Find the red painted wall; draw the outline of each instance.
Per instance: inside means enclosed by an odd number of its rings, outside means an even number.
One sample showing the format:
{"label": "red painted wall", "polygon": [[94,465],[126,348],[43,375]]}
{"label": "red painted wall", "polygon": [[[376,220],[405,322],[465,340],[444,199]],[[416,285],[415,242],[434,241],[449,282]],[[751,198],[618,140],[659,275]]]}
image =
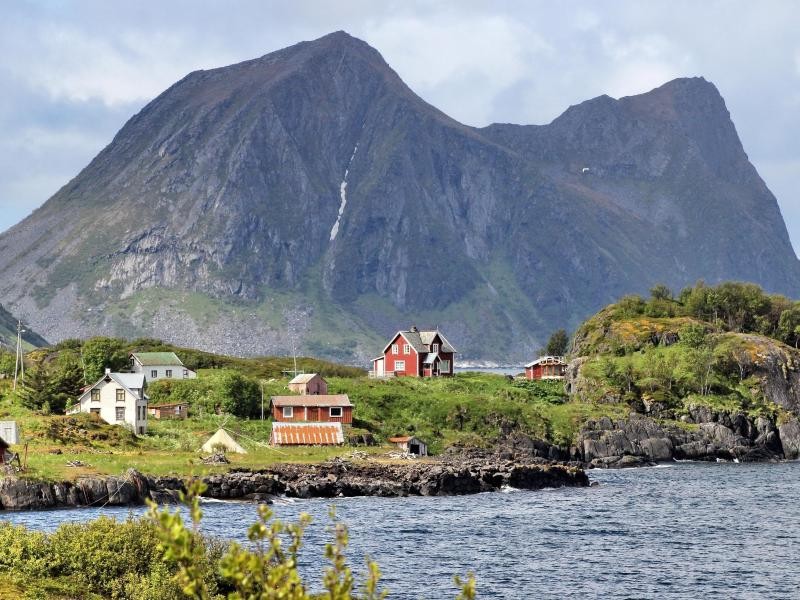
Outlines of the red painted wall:
{"label": "red painted wall", "polygon": [[[385,354],[385,373],[395,372],[397,376],[419,376],[421,372],[420,365],[421,360],[417,352],[409,345],[409,354],[404,354],[404,345],[409,344],[402,335],[398,334],[392,341]],[[405,365],[403,369],[398,370],[396,366],[396,361],[405,361]],[[398,344],[398,354],[392,354],[392,344]]]}
{"label": "red painted wall", "polygon": [[272,415],[273,421],[282,422],[340,422],[344,424],[352,424],[352,407],[342,407],[342,417],[330,417],[328,407],[323,407],[311,406],[307,407],[307,418],[305,417],[306,413],[303,407],[293,406],[293,418],[283,418],[283,407],[272,406]]}
{"label": "red painted wall", "polygon": [[[525,368],[526,378],[530,380],[537,379],[541,379],[543,375],[543,365],[539,364],[530,367]],[[562,376],[565,374],[566,366],[562,365],[556,365],[556,373]]]}

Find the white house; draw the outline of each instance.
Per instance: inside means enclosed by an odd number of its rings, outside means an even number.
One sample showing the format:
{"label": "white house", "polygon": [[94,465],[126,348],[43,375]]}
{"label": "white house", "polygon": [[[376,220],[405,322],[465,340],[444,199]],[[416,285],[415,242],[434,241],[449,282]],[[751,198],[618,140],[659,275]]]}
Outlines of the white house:
{"label": "white house", "polygon": [[184,366],[182,362],[174,352],[139,352],[130,354],[131,366],[131,370],[135,373],[142,373],[148,381],[167,378],[178,379],[190,379],[196,377],[196,373]]}
{"label": "white house", "polygon": [[67,414],[86,413],[98,414],[101,419],[111,424],[124,424],[138,434],[145,434],[147,427],[147,405],[148,397],[144,394],[145,376],[140,373],[113,373],[107,368],[104,376],[92,386],[86,389],[74,404],[67,409]]}

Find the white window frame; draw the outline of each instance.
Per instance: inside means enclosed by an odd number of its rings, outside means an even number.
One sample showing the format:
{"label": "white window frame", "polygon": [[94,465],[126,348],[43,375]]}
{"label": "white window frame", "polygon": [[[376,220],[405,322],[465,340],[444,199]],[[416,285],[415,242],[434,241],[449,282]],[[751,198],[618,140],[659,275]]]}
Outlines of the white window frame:
{"label": "white window frame", "polygon": [[93,388],[90,392],[90,401],[95,402],[100,402],[101,400],[101,390],[98,388]]}
{"label": "white window frame", "polygon": [[285,406],[283,407],[282,408],[282,417],[285,418],[293,418],[293,407],[291,406]]}
{"label": "white window frame", "polygon": [[440,363],[440,373],[451,373],[450,361],[448,360],[441,360]]}
{"label": "white window frame", "polygon": [[122,388],[116,388],[115,393],[115,398],[117,402],[124,402],[125,400],[125,390]]}
{"label": "white window frame", "polygon": [[156,379],[158,376],[158,371],[156,370],[151,370],[151,379]]}
{"label": "white window frame", "polygon": [[406,355],[410,355],[410,345],[408,344],[404,344],[403,349],[403,354]]}
{"label": "white window frame", "polygon": [[436,343],[434,344],[432,344],[432,352],[435,353],[439,352],[440,346],[440,344]]}
{"label": "white window frame", "polygon": [[395,355],[399,354],[399,348],[398,344],[392,344],[392,346],[391,351],[393,355]]}
{"label": "white window frame", "polygon": [[172,371],[173,370],[169,369],[165,371],[165,376],[169,378],[173,377],[172,376]]}
{"label": "white window frame", "polygon": [[[116,407],[115,412],[115,417],[116,421],[124,421],[125,419],[125,408],[126,407],[122,406],[120,407]],[[120,410],[122,415],[120,418]]]}
{"label": "white window frame", "polygon": [[405,362],[405,360],[396,360],[394,364],[394,370],[397,371],[405,371],[406,367]]}
{"label": "white window frame", "polygon": [[[329,407],[329,417],[333,418],[335,417],[339,418],[343,417],[343,408],[341,407]],[[334,414],[334,411],[338,411],[338,414]]]}

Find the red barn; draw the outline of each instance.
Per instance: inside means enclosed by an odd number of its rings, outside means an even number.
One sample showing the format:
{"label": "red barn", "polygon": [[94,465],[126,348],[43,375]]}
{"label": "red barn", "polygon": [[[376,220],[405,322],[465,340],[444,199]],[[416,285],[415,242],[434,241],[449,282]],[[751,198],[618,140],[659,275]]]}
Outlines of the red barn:
{"label": "red barn", "polygon": [[526,379],[530,380],[553,379],[564,379],[567,364],[563,356],[543,356],[525,365],[525,371]]}
{"label": "red barn", "polygon": [[376,377],[405,376],[424,377],[451,376],[454,372],[454,356],[457,352],[453,347],[438,330],[430,330],[422,331],[412,326],[408,331],[398,331],[384,348],[382,356],[373,359],[372,375]]}
{"label": "red barn", "polygon": [[352,406],[346,393],[336,395],[309,395],[275,396],[271,397],[271,410],[273,421],[278,422],[314,422],[318,423],[335,422],[347,425],[352,424]]}

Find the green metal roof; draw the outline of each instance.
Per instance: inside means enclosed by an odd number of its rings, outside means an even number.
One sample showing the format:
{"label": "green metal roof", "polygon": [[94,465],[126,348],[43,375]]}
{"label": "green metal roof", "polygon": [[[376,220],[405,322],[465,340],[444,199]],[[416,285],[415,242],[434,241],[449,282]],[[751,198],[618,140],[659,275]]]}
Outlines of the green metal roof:
{"label": "green metal roof", "polygon": [[137,352],[131,354],[142,366],[159,366],[163,365],[172,366],[183,366],[183,364],[174,352]]}

